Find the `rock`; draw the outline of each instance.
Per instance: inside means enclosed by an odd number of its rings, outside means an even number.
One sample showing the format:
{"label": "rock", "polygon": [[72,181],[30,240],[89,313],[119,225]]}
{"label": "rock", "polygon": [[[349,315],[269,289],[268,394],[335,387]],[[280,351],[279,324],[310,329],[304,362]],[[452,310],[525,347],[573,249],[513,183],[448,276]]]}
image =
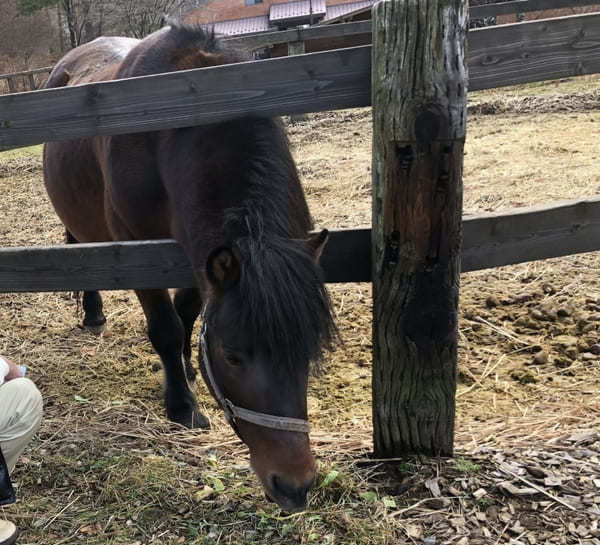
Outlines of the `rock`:
{"label": "rock", "polygon": [[548,363],[548,355],[544,350],[540,350],[534,355],[532,363],[535,365],[543,365],[547,363]]}
{"label": "rock", "polygon": [[556,291],[554,287],[550,284],[549,283],[545,283],[542,285],[542,289],[545,294],[552,295],[556,293]]}
{"label": "rock", "polygon": [[543,313],[538,309],[533,309],[531,312],[532,319],[533,318],[537,320],[544,320],[545,318]]}
{"label": "rock", "polygon": [[496,307],[500,305],[500,301],[499,300],[496,296],[491,295],[486,298],[486,299],[485,303],[488,308],[492,308]]}
{"label": "rock", "polygon": [[600,355],[600,344],[597,343],[590,346],[589,345],[589,350],[592,354],[599,355]]}

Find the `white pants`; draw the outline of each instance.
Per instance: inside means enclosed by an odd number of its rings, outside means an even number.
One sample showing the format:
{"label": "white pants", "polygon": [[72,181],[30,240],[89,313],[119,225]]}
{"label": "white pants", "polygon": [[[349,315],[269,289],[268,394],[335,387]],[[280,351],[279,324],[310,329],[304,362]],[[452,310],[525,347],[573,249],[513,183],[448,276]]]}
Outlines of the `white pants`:
{"label": "white pants", "polygon": [[39,427],[43,412],[43,403],[41,394],[33,382],[26,378],[17,378],[9,381],[0,386],[0,446],[10,472],[14,469],[17,459]]}

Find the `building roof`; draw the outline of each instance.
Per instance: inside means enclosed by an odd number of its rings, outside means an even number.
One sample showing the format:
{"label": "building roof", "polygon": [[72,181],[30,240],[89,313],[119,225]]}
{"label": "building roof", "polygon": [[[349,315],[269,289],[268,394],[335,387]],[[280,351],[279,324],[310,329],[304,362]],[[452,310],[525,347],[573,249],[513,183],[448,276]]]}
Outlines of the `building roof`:
{"label": "building roof", "polygon": [[322,21],[326,21],[347,16],[358,11],[362,11],[371,7],[375,2],[375,0],[360,0],[355,2],[345,3],[327,7],[326,14]]}
{"label": "building roof", "polygon": [[271,23],[291,19],[309,17],[312,9],[312,14],[316,17],[323,17],[326,13],[326,5],[325,0],[297,0],[297,1],[271,5],[269,16]]}
{"label": "building roof", "polygon": [[269,20],[268,16],[263,16],[251,17],[227,21],[223,21],[214,23],[214,29],[217,34],[233,35],[246,34],[257,32],[266,31],[270,29]]}
{"label": "building roof", "polygon": [[[270,5],[270,14],[216,22],[211,24],[217,34],[233,36],[268,31],[276,28],[276,24],[285,21],[293,22],[294,19],[306,19],[310,18],[311,0],[296,0],[296,1]],[[331,23],[367,10],[374,4],[376,0],[362,0],[330,6],[326,6],[326,0],[312,0],[312,12],[316,19],[320,19],[323,24]]]}

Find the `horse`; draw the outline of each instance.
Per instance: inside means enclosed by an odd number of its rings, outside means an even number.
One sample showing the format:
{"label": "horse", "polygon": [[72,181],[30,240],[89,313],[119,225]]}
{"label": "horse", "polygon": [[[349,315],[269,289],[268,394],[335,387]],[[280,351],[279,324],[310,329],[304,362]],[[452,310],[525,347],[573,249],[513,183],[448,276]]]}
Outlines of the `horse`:
{"label": "horse", "polygon": [[[162,361],[165,377],[165,402],[168,419],[191,428],[210,426],[206,417],[201,414],[190,385],[197,375],[191,360],[191,340],[194,323],[201,313],[203,322],[198,360],[203,378],[237,434],[249,448],[251,464],[269,498],[287,512],[304,508],[315,477],[315,461],[311,451],[307,418],[307,388],[309,372],[336,338],[335,325],[319,259],[328,237],[327,230],[312,234],[313,223],[284,128],[280,119],[249,117],[197,127],[46,143],[44,149],[44,181],[51,201],[66,230],[67,243],[174,238],[180,243],[193,269],[196,286],[176,290],[172,300],[167,289],[136,290],[145,315],[149,339]],[[246,61],[246,55],[227,46],[210,31],[176,22],[141,40],[104,36],[70,51],[54,67],[46,87],[60,87]],[[98,330],[105,326],[101,295],[96,290],[83,293],[84,326]]]}

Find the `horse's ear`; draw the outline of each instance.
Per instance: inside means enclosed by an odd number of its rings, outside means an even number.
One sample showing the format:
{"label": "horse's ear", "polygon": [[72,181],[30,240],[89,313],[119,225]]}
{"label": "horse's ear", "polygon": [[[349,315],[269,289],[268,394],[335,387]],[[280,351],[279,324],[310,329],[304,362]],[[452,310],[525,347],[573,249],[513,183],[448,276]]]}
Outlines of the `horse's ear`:
{"label": "horse's ear", "polygon": [[206,271],[209,282],[221,292],[225,292],[238,282],[241,272],[241,259],[233,249],[228,247],[219,247],[211,252],[207,260]]}
{"label": "horse's ear", "polygon": [[316,263],[318,263],[323,251],[326,244],[329,238],[329,232],[327,229],[323,229],[321,232],[312,234],[310,236],[306,241],[313,254]]}

